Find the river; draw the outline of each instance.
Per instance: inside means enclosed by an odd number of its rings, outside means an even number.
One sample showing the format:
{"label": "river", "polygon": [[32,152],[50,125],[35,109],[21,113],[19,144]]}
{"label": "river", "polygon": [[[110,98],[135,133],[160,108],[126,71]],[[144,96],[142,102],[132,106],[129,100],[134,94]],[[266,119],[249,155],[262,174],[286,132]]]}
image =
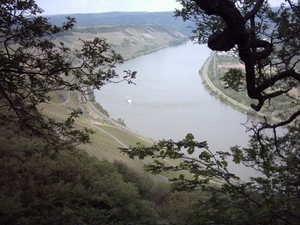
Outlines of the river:
{"label": "river", "polygon": [[[122,118],[127,126],[137,132],[156,141],[166,139],[180,140],[184,138],[187,133],[192,133],[197,141],[207,141],[211,150],[216,151],[220,150],[227,151],[233,145],[247,146],[248,134],[243,124],[248,120],[247,115],[241,113],[228,106],[209,94],[205,89],[199,75],[199,70],[211,53],[207,46],[195,44],[189,42],[178,46],[171,47],[143,56],[128,61],[116,68],[116,70],[120,75],[123,70],[129,69],[138,71],[137,77],[134,81],[137,85],[129,85],[125,82],[116,84],[109,84],[105,86],[100,90],[95,92],[96,99],[109,113],[110,117],[115,119]],[[131,104],[125,100],[128,95],[132,100]]]}

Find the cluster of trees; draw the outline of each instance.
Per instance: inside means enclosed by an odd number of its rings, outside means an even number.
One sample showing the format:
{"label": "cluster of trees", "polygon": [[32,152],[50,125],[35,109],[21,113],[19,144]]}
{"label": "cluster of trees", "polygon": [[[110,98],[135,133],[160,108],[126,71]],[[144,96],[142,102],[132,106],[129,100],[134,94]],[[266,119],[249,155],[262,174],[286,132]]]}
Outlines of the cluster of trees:
{"label": "cluster of trees", "polygon": [[[226,78],[234,89],[244,85],[250,98],[258,101],[252,108],[258,111],[279,96],[286,95],[295,109],[291,115],[287,113],[277,122],[266,120],[248,127],[252,134],[247,148],[233,146],[230,152],[209,150],[208,143],[195,141],[193,135],[189,134],[181,141],[161,141],[150,148],[140,145],[122,150],[132,157],[153,156],[155,163],[147,166],[147,170],[156,174],[162,171],[177,170],[187,170],[194,175],[194,179],[187,179],[182,175],[172,180],[174,190],[184,191],[171,193],[165,188],[151,186],[148,180],[138,175],[120,163],[101,162],[77,150],[75,145],[89,142],[90,129],[79,130],[73,125],[80,111],[74,110],[65,121],[56,121],[44,115],[39,107],[40,103],[51,101],[50,92],[62,90],[77,91],[86,94],[87,90],[99,89],[104,85],[113,81],[117,75],[114,70],[115,65],[123,62],[122,57],[113,51],[105,40],[97,38],[90,41],[82,41],[82,49],[71,49],[62,43],[57,43],[55,37],[62,32],[71,31],[76,20],[69,18],[61,27],[50,24],[47,18],[36,16],[42,11],[33,0],[2,0],[0,8],[0,119],[1,126],[0,169],[0,206],[1,223],[6,224],[161,224],[165,223],[186,224],[298,224],[300,220],[300,180],[299,123],[296,117],[300,116],[298,91],[300,78],[299,70],[300,38],[300,5],[293,1],[285,0],[277,11],[272,10],[267,0],[192,0],[179,0],[183,7],[174,14],[195,22],[194,34],[199,43],[207,43],[212,50],[225,51],[234,50],[245,65],[245,74],[237,74],[231,69]],[[242,182],[228,167],[229,160],[255,170],[258,175]],[[182,160],[179,166],[165,166],[162,161],[165,157]],[[127,70],[122,79],[131,83],[136,73]],[[284,133],[279,136],[278,128],[289,124]],[[210,181],[215,178],[222,180],[217,184]],[[199,151],[197,158],[188,156]]]}

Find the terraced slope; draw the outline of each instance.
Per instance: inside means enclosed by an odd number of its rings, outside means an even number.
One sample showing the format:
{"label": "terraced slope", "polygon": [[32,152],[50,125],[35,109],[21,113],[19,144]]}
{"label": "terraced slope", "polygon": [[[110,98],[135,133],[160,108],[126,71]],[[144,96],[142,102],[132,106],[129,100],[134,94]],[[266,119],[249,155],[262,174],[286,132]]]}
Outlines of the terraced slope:
{"label": "terraced slope", "polygon": [[108,43],[112,46],[115,51],[123,56],[123,58],[128,59],[146,54],[151,52],[156,51],[169,46],[176,45],[186,42],[188,40],[187,36],[182,33],[174,28],[169,26],[157,25],[101,25],[97,26],[79,26],[75,28],[72,32],[66,33],[62,36],[57,37],[58,41],[62,41],[72,47],[78,48],[81,43],[79,39],[86,40],[90,40],[96,37],[102,38],[106,39]]}

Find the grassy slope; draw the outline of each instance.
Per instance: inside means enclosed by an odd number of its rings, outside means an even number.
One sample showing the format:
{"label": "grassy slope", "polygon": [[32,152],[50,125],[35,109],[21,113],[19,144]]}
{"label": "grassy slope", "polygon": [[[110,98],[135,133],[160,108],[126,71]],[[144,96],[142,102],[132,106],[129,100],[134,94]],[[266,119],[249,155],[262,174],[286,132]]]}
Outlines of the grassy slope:
{"label": "grassy slope", "polygon": [[[76,126],[82,128],[84,127],[91,128],[95,131],[95,134],[91,135],[91,144],[82,145],[78,147],[83,149],[90,155],[94,156],[100,160],[104,159],[112,162],[117,160],[122,161],[131,168],[137,171],[143,172],[144,161],[136,160],[132,160],[127,156],[122,154],[119,148],[124,146],[117,141],[117,139],[127,145],[135,145],[138,141],[148,146],[152,144],[150,140],[145,140],[138,137],[130,134],[112,125],[106,124],[108,123],[99,119],[95,119],[87,114],[83,114],[76,122]],[[64,120],[71,111],[70,104],[73,108],[76,102],[76,98],[72,98],[67,104],[61,103],[55,103],[43,104],[42,106],[45,114],[49,116],[58,120]],[[160,178],[154,177],[157,181]]]}

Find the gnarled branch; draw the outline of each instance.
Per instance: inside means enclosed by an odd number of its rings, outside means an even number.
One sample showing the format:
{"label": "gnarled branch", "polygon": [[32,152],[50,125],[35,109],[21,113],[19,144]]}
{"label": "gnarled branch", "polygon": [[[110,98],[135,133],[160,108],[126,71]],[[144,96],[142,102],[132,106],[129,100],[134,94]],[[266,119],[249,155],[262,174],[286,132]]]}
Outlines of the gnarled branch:
{"label": "gnarled branch", "polygon": [[250,11],[243,16],[234,3],[229,0],[193,0],[206,14],[210,15],[219,16],[226,23],[227,27],[223,30],[219,30],[210,35],[208,39],[208,45],[210,49],[221,51],[229,51],[235,46],[237,46],[240,59],[244,62],[246,74],[246,83],[247,93],[250,98],[258,100],[258,105],[251,105],[254,110],[259,111],[262,107],[265,101],[265,100],[273,98],[285,93],[290,89],[278,91],[265,95],[263,91],[275,84],[275,82],[291,77],[300,82],[300,75],[293,70],[288,70],[280,73],[275,76],[265,80],[263,83],[257,86],[255,66],[259,61],[267,58],[273,51],[273,45],[269,42],[258,38],[252,33],[253,31],[247,29],[246,23],[250,18],[252,23],[254,23],[254,18],[261,8],[263,6],[264,0],[257,0],[256,3]]}

